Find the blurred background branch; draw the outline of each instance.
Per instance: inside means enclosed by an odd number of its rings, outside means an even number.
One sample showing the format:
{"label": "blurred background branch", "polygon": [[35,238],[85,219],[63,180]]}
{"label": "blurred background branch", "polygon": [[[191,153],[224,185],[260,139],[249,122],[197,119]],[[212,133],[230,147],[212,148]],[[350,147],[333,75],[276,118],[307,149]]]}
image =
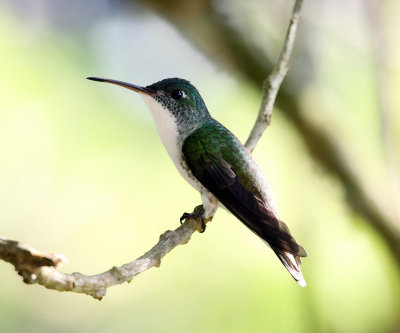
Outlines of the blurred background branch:
{"label": "blurred background branch", "polygon": [[393,105],[388,76],[388,69],[386,64],[391,63],[388,54],[387,40],[384,22],[384,3],[376,0],[367,0],[365,8],[365,21],[366,29],[369,33],[369,38],[371,46],[371,50],[375,67],[375,77],[377,97],[376,107],[379,114],[380,126],[382,145],[386,160],[387,166],[387,171],[391,180],[389,189],[388,190],[391,194],[392,200],[392,204],[394,208],[394,215],[397,221],[400,221],[400,205],[398,204],[400,200],[400,180],[397,171],[397,167],[399,163],[395,145],[396,138],[393,132],[393,126],[391,125],[394,120],[393,113],[394,109]]}

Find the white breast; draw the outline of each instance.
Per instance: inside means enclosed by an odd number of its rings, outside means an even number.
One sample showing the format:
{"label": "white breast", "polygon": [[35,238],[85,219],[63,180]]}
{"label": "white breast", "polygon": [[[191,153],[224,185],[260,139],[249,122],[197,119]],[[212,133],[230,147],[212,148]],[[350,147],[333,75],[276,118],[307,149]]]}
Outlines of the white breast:
{"label": "white breast", "polygon": [[194,187],[201,192],[202,186],[194,177],[188,169],[182,155],[182,143],[179,142],[178,137],[178,128],[175,119],[168,110],[150,96],[144,94],[140,94],[144,101],[147,105],[154,119],[159,136],[169,155],[181,175]]}

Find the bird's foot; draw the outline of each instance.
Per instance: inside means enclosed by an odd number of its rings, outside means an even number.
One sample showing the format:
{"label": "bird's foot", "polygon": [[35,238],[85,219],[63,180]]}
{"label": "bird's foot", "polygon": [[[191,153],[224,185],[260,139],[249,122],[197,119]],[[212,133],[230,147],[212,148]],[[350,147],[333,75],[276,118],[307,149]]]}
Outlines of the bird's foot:
{"label": "bird's foot", "polygon": [[204,232],[206,228],[206,224],[204,218],[203,219],[204,209],[202,205],[198,205],[194,210],[194,212],[190,213],[184,212],[180,219],[180,223],[182,224],[184,220],[191,218],[198,220],[200,220],[200,226],[201,228],[199,232],[202,233]]}

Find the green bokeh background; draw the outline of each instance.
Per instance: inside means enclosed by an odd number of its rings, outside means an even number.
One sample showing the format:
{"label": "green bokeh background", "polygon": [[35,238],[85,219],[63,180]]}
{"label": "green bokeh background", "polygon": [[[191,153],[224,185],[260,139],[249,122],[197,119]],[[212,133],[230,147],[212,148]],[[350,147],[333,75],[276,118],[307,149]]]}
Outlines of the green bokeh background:
{"label": "green bokeh background", "polygon": [[[103,76],[145,85],[166,77],[176,76],[190,79],[200,90],[212,114],[244,141],[254,121],[261,93],[213,65],[162,19],[142,9],[128,14],[122,10],[91,17],[87,22],[78,16],[78,26],[67,22],[57,29],[47,20],[46,1],[39,1],[42,15],[23,16],[23,1],[16,5],[0,2],[0,234],[41,249],[65,254],[69,261],[62,271],[96,274],[139,257],[156,243],[161,232],[178,227],[180,215],[200,203],[200,197],[178,174],[159,140],[153,121],[140,97],[130,91],[85,80],[86,76]],[[296,238],[310,253],[302,266],[308,285],[305,289],[296,285],[271,251],[230,214],[220,209],[204,234],[195,234],[189,244],[177,248],[164,259],[161,265],[135,278],[132,283],[110,288],[101,303],[80,294],[62,293],[24,284],[9,264],[0,262],[0,332],[390,332],[398,325],[400,316],[400,280],[399,271],[382,240],[347,208],[341,187],[312,161],[291,124],[275,109],[272,125],[258,144],[254,155],[269,181],[282,219],[287,222]],[[357,47],[351,47],[326,28],[331,43],[321,43],[315,78],[302,101],[326,114],[315,118],[319,125],[342,130],[337,139],[348,143],[354,163],[365,163],[362,177],[366,184],[375,183],[383,169],[382,154],[377,139],[376,98],[372,81],[373,61]],[[387,197],[384,179],[376,183],[378,197]],[[74,2],[67,6],[66,17],[79,12],[81,7]],[[393,86],[399,86],[399,76],[392,76]],[[394,72],[399,73],[399,60],[393,62]]]}

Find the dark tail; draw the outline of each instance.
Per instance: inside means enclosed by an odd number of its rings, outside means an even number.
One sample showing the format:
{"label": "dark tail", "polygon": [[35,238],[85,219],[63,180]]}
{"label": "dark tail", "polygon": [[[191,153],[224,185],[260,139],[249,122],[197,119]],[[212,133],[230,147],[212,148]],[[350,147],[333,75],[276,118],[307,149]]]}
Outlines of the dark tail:
{"label": "dark tail", "polygon": [[300,269],[301,257],[307,257],[307,251],[300,245],[296,241],[291,235],[289,229],[285,223],[275,216],[275,214],[266,206],[264,202],[257,198],[256,197],[252,209],[244,209],[239,213],[234,207],[231,211],[235,215],[251,230],[267,243],[277,255],[279,259],[298,284],[303,287],[307,285]]}
{"label": "dark tail", "polygon": [[307,257],[307,253],[303,247],[297,243],[295,239],[291,235],[289,229],[285,223],[277,218],[273,212],[267,208],[264,202],[257,198],[256,199],[256,204],[250,209],[243,210],[239,213],[234,207],[231,211],[250,229],[268,244],[276,254],[281,262],[299,285],[303,287],[307,285],[300,268],[301,261],[301,257]]}
{"label": "dark tail", "polygon": [[225,160],[221,159],[219,164],[212,162],[202,175],[198,178],[204,186],[212,192],[226,208],[251,230],[267,243],[273,250],[286,268],[299,285],[304,287],[306,283],[302,274],[300,267],[301,262],[300,257],[306,257],[307,254],[304,248],[295,241],[285,223],[280,220],[266,202],[261,199],[261,195],[253,192],[249,190],[238,181],[238,177]]}

